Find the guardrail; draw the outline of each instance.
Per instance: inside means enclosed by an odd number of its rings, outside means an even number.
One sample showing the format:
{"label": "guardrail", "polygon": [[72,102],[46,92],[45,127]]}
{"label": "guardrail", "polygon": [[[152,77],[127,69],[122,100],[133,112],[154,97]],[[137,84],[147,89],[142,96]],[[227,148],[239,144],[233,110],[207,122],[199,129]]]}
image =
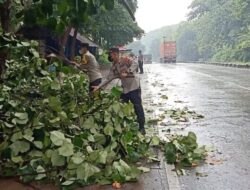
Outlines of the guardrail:
{"label": "guardrail", "polygon": [[250,62],[248,65],[247,63],[245,64],[234,63],[218,62],[206,62],[195,61],[191,62],[180,62],[183,63],[190,63],[203,64],[207,64],[219,66],[231,67],[242,68],[246,68],[250,69]]}

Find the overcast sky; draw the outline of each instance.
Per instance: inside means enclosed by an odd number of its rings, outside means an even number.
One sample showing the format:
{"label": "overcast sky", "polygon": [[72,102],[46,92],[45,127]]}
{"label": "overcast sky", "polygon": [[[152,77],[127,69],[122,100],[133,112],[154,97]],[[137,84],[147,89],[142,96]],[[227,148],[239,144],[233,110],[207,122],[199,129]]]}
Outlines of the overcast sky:
{"label": "overcast sky", "polygon": [[192,0],[138,0],[138,8],[135,16],[139,26],[147,32],[160,28],[163,26],[165,26],[179,23],[180,22],[186,20],[186,16],[188,12],[188,6],[191,4]]}

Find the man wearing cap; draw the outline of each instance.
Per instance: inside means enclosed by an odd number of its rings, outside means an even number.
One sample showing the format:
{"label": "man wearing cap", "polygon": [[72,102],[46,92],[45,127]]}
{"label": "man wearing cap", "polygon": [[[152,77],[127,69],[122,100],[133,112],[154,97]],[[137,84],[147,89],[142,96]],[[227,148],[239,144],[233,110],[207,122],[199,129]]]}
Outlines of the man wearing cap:
{"label": "man wearing cap", "polygon": [[[117,48],[111,48],[109,54],[109,58],[111,62],[113,62],[111,69],[107,78],[107,80],[109,80],[113,78],[120,78],[123,90],[123,92],[121,96],[121,99],[125,102],[129,102],[130,100],[133,105],[134,105],[134,109],[137,116],[137,120],[139,125],[139,129],[142,134],[146,134],[144,126],[145,122],[144,110],[142,105],[141,92],[140,83],[138,75],[136,73],[136,69],[138,66],[133,60],[127,57],[119,57],[119,49]],[[96,90],[106,82],[104,82],[98,87],[94,87],[95,89]]]}
{"label": "man wearing cap", "polygon": [[87,72],[89,79],[90,83],[89,87],[89,91],[92,92],[93,90],[92,86],[98,86],[102,81],[102,77],[99,66],[94,55],[89,52],[89,44],[87,43],[82,43],[81,46],[80,53],[82,54],[81,59],[80,65],[74,61],[70,62],[81,68],[87,70]]}

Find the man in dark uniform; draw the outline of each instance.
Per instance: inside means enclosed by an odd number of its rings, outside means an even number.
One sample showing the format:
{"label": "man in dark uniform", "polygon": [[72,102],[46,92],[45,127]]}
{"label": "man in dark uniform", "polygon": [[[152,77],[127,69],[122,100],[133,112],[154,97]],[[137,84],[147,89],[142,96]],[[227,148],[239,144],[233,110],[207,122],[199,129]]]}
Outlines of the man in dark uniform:
{"label": "man in dark uniform", "polygon": [[143,74],[144,70],[143,72],[143,56],[141,50],[139,50],[138,62],[140,73],[141,74]]}

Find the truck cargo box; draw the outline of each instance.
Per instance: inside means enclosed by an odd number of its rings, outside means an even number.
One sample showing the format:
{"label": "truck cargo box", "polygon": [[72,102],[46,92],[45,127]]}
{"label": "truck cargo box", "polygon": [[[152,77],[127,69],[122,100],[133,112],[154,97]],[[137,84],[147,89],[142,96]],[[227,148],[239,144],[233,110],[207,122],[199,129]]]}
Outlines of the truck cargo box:
{"label": "truck cargo box", "polygon": [[176,63],[176,42],[174,41],[165,41],[161,44],[160,49],[160,62],[163,63]]}

